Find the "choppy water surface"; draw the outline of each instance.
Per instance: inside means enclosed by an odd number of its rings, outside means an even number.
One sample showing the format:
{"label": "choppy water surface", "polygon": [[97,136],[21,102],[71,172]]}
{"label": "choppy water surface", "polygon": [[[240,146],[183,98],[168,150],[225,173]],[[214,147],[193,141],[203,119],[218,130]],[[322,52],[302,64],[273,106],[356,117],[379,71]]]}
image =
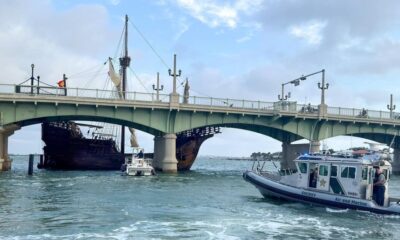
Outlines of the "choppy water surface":
{"label": "choppy water surface", "polygon": [[[71,171],[73,172],[36,170],[33,176],[27,176],[27,157],[14,159],[12,172],[0,173],[0,239],[180,239],[184,238],[191,239],[400,239],[400,217],[379,215],[365,212],[338,210],[311,206],[298,203],[282,202],[263,198],[254,187],[242,180],[241,173],[246,169],[251,167],[252,162],[199,158],[190,173],[174,175],[160,174],[153,177],[131,177],[121,176],[119,172]],[[391,180],[392,194],[400,195],[400,177]]]}

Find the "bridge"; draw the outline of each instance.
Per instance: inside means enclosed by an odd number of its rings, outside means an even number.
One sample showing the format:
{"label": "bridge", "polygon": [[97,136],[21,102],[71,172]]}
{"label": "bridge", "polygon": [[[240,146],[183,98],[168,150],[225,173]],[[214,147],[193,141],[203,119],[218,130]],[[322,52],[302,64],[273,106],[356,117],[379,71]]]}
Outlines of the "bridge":
{"label": "bridge", "polygon": [[8,156],[8,137],[22,127],[48,121],[84,120],[97,121],[128,126],[154,135],[154,164],[157,168],[167,172],[173,172],[177,170],[177,161],[175,155],[175,147],[176,133],[195,128],[207,126],[217,126],[241,129],[252,131],[271,137],[282,142],[284,155],[282,165],[290,168],[296,147],[291,143],[297,140],[304,139],[310,140],[312,150],[319,149],[319,141],[328,138],[342,135],[355,136],[391,145],[394,149],[394,158],[393,168],[394,172],[400,172],[400,140],[394,137],[400,134],[400,114],[392,111],[380,111],[364,109],[332,107],[323,104],[317,105],[310,105],[298,104],[292,101],[281,100],[277,102],[254,101],[238,99],[228,99],[196,96],[184,97],[176,93],[162,94],[127,92],[125,99],[117,99],[112,97],[116,92],[96,89],[70,88],[42,87],[0,84],[0,170],[9,170],[11,166],[11,161]]}

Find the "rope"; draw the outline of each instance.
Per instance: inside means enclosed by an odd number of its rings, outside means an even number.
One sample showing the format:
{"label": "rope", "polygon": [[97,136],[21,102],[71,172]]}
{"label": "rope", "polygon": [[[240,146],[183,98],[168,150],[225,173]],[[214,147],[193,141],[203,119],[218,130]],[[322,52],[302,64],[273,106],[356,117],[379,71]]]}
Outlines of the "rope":
{"label": "rope", "polygon": [[91,82],[92,81],[98,76],[100,75],[100,73],[103,69],[106,63],[105,61],[105,63],[101,65],[99,69],[95,73],[92,78],[89,78],[89,79],[84,86],[84,88],[87,88],[88,86]]}
{"label": "rope", "polygon": [[91,67],[79,72],[71,74],[69,77],[68,75],[69,79],[81,75],[85,73],[89,73],[93,70],[97,69],[99,65],[97,63],[96,65]]}
{"label": "rope", "polygon": [[166,62],[158,53],[152,45],[147,39],[144,35],[134,23],[130,20],[129,21],[129,22],[135,29],[146,43],[151,49],[153,52],[160,60],[166,68],[166,69],[170,69],[170,68]]}
{"label": "rope", "polygon": [[[166,62],[155,49],[152,45],[147,39],[144,35],[134,23],[134,22],[129,19],[129,22],[134,28],[138,33],[142,39],[143,39],[153,52],[160,60],[166,68],[167,69],[171,69]],[[177,87],[177,90],[184,86],[184,82],[181,82],[179,78],[177,78],[177,82],[179,83]],[[191,90],[191,91],[203,96],[210,97],[209,95],[197,92],[198,91]],[[136,77],[136,74],[135,75]]]}
{"label": "rope", "polygon": [[119,41],[117,45],[117,47],[114,54],[114,58],[116,58],[118,55],[118,53],[120,49],[121,45],[125,30],[125,27],[121,33],[121,35]]}
{"label": "rope", "polygon": [[[32,79],[30,78],[29,78],[23,82],[17,85],[22,85],[28,81]],[[38,80],[36,79],[34,78],[34,80]]]}
{"label": "rope", "polygon": [[147,88],[136,73],[130,66],[129,68],[134,75],[135,77],[146,91],[147,93],[151,93],[152,92],[147,89]]}

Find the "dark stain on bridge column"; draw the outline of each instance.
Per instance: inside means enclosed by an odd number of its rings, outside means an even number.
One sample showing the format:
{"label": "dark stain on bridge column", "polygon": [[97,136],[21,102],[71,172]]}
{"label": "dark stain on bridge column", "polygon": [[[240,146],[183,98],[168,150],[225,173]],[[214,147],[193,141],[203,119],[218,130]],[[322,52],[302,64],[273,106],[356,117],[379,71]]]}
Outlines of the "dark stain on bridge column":
{"label": "dark stain on bridge column", "polygon": [[170,110],[168,114],[167,123],[167,127],[166,129],[168,133],[175,133],[175,129],[176,121],[177,110]]}

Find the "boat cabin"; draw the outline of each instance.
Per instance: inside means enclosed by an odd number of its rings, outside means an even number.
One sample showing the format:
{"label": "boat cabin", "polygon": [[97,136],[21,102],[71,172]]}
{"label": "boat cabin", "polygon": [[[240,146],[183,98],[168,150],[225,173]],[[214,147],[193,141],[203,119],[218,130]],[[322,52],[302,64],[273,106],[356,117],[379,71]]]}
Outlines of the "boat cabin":
{"label": "boat cabin", "polygon": [[361,199],[372,200],[373,196],[373,182],[378,165],[382,170],[386,178],[385,188],[386,186],[384,206],[387,206],[389,199],[388,183],[390,178],[391,168],[391,164],[385,160],[374,161],[374,159],[362,158],[358,159],[352,158],[345,158],[322,155],[301,155],[294,161],[297,168],[297,170],[295,179],[297,187],[315,191],[327,192],[334,194],[347,196]]}

